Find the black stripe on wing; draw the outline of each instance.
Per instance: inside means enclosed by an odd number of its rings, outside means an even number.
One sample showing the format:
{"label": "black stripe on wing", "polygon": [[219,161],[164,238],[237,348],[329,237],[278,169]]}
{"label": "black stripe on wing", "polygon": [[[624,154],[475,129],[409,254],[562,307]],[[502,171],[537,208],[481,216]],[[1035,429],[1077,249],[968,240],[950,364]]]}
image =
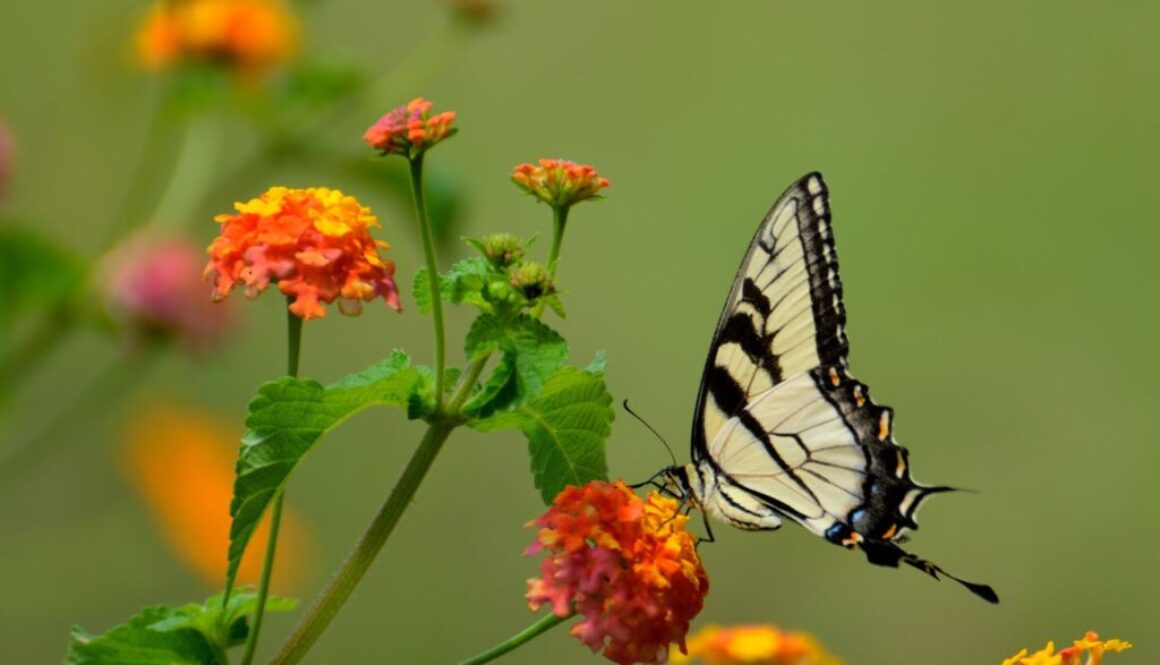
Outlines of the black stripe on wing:
{"label": "black stripe on wing", "polygon": [[[716,409],[714,423],[722,423],[739,414],[753,396],[790,377],[823,364],[845,366],[848,353],[842,290],[831,223],[828,190],[820,173],[809,173],[785,191],[764,218],[751,241],[719,319],[706,362],[698,395],[692,434],[693,460],[704,459],[708,441],[715,432],[706,431],[706,409]],[[728,361],[723,365],[718,352],[735,347],[741,352],[728,351]]]}

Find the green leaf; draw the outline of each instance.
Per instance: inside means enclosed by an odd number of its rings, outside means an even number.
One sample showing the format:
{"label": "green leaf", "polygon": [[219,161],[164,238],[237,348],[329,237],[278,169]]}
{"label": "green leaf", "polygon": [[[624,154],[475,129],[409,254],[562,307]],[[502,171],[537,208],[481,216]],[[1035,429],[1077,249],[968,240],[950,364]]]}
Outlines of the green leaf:
{"label": "green leaf", "polygon": [[412,395],[420,386],[423,377],[419,369],[411,366],[408,356],[397,349],[386,359],[325,388],[315,380],[289,378],[264,384],[250,404],[246,424],[249,430],[243,438],[237,466],[231,512],[232,519],[228,557],[227,588],[232,587],[240,560],[264,512],[301,459],[325,433],[356,413],[373,405],[408,406]]}
{"label": "green leaf", "polygon": [[[435,373],[433,369],[425,366],[418,366],[414,369],[419,371],[421,379],[410,395],[407,404],[407,417],[412,420],[425,419],[432,415],[435,410],[435,383],[434,379]],[[449,367],[444,370],[444,395],[453,391],[458,380],[462,373],[461,368]]]}
{"label": "green leaf", "polygon": [[471,422],[470,426],[478,431],[489,432],[507,428],[519,428],[527,438],[534,481],[545,503],[549,503],[566,485],[581,485],[593,480],[606,479],[605,443],[610,433],[615,413],[611,406],[612,399],[600,374],[563,366],[554,373],[538,396],[527,403],[509,411],[499,411],[489,417]]}
{"label": "green leaf", "polygon": [[[526,315],[504,318],[484,313],[476,319],[467,335],[465,349],[469,359],[473,360],[485,354],[499,351],[504,355],[499,366],[484,388],[470,403],[469,415],[482,415],[484,411],[505,408],[523,403],[537,395],[551,375],[563,364],[568,352],[567,343],[557,332],[531,316]],[[492,394],[492,402],[484,401],[485,393]]]}
{"label": "green leaf", "polygon": [[[458,262],[439,278],[440,294],[444,302],[453,304],[466,303],[486,308],[487,302],[483,293],[488,282],[501,276],[491,264],[484,257],[472,257]],[[416,272],[412,286],[412,296],[421,312],[430,312],[432,307],[429,281],[427,269],[423,267]]]}
{"label": "green leaf", "polygon": [[[146,608],[123,625],[115,627],[102,635],[89,634],[79,627],[72,628],[69,650],[65,659],[65,665],[226,665],[225,651],[230,647],[243,643],[248,633],[247,617],[256,610],[257,596],[252,590],[235,592],[223,608],[222,594],[215,595],[202,604],[192,604],[177,608],[155,606]],[[267,611],[283,612],[293,610],[297,601],[270,596],[266,604]]]}
{"label": "green leaf", "polygon": [[28,229],[11,225],[5,220],[0,226],[0,335],[16,319],[38,309],[44,309],[51,305],[57,305],[77,292],[84,282],[84,268],[80,259],[56,243]]}

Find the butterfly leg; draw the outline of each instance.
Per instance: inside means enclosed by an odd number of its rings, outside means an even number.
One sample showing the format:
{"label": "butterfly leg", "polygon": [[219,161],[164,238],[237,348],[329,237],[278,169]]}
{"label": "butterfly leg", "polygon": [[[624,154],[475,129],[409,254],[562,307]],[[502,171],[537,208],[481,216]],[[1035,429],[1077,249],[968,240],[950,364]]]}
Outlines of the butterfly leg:
{"label": "butterfly leg", "polygon": [[696,547],[705,542],[710,543],[715,542],[715,537],[712,530],[708,517],[705,513],[702,513],[702,517],[705,530],[707,537],[698,537],[696,543]]}

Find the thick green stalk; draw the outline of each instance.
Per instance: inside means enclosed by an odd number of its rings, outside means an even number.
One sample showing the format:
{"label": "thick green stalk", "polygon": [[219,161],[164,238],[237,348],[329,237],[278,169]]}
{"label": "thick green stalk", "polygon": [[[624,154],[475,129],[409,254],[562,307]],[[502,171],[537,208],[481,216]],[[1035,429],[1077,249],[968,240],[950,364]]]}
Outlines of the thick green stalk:
{"label": "thick green stalk", "polygon": [[464,418],[459,411],[470,395],[486,364],[488,357],[483,357],[470,364],[445,412],[436,412],[427,430],[389,496],[356,546],[272,661],[272,665],[292,665],[299,662],[326,629],[358,585],[381,550],[405,511],[410,505],[417,490],[451,432],[463,422]]}
{"label": "thick green stalk", "polygon": [[461,665],[481,665],[489,662],[521,646],[543,633],[568,620],[572,615],[565,617],[560,617],[550,613],[522,631],[504,642],[486,651],[458,664]]}
{"label": "thick green stalk", "polygon": [[553,206],[553,238],[549,256],[548,266],[550,274],[554,277],[556,272],[557,264],[570,206]]}
{"label": "thick green stalk", "polygon": [[431,297],[436,346],[435,355],[435,409],[437,414],[442,412],[445,357],[445,345],[443,311],[439,283],[439,274],[435,256],[432,231],[425,200],[422,177],[423,154],[421,153],[409,161],[415,211],[421,233],[424,250]]}
{"label": "thick green stalk", "polygon": [[[284,501],[284,491],[279,491],[274,499],[264,561],[259,585],[258,596],[252,627],[247,639],[241,665],[250,665],[254,657],[263,621],[276,552],[276,547]],[[302,319],[287,309],[287,376],[298,377],[301,342]]]}

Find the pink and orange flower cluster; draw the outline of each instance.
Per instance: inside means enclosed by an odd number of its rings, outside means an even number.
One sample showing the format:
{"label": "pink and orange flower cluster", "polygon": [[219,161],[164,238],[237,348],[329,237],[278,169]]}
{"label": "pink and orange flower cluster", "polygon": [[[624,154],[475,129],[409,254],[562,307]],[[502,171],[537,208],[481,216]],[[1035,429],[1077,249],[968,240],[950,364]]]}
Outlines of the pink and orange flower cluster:
{"label": "pink and orange flower cluster", "polygon": [[275,186],[257,198],[235,205],[238,214],[223,214],[215,218],[221,225],[219,235],[209,246],[210,261],[205,270],[206,279],[213,282],[215,300],[224,299],[234,287],[243,287],[248,298],[254,298],[274,281],[282,293],[293,300],[289,310],[304,319],[325,317],[324,305],[338,300],[341,312],[350,315],[360,314],[363,301],[381,298],[396,311],[401,310],[392,261],[381,258],[378,249],[389,249],[389,244],[373,239],[369,230],[380,225],[374,215],[354,198],[328,188],[291,189]]}
{"label": "pink and orange flower cluster", "polygon": [[137,35],[137,50],[140,61],[149,69],[164,69],[179,64],[202,62],[220,63],[248,71],[259,71],[284,62],[296,48],[297,21],[283,3],[277,0],[186,0],[182,2],[156,2],[149,11]]}
{"label": "pink and orange flower cluster", "polygon": [[610,186],[612,182],[598,174],[595,168],[589,165],[579,165],[568,160],[540,159],[537,166],[527,163],[517,165],[513,170],[512,181],[525,192],[554,207],[566,207],[584,200],[602,198],[599,191]]}
{"label": "pink and orange flower cluster", "polygon": [[1001,665],[1101,665],[1103,656],[1106,652],[1119,653],[1130,648],[1132,644],[1116,639],[1101,641],[1097,633],[1089,630],[1082,639],[1073,641],[1072,646],[1055,651],[1054,643],[1050,642],[1041,650],[1031,653],[1026,649],[1003,661]]}
{"label": "pink and orange flower cluster", "polygon": [[580,614],[585,618],[570,631],[594,651],[602,650],[606,658],[620,664],[665,662],[671,643],[683,650],[690,621],[700,612],[709,585],[692,537],[685,529],[687,518],[679,513],[677,502],[652,492],[644,501],[621,482],[610,483],[597,481],[581,487],[569,487],[559,494],[546,514],[528,524],[539,527],[538,535],[526,554],[549,553],[540,566],[541,577],[528,582],[527,598],[533,612],[547,604],[558,617]]}
{"label": "pink and orange flower cluster", "polygon": [[419,96],[403,106],[395,108],[383,116],[364,133],[364,140],[373,148],[380,151],[383,155],[398,154],[408,158],[415,157],[458,131],[452,125],[456,115],[453,111],[444,112],[431,116],[432,103]]}

